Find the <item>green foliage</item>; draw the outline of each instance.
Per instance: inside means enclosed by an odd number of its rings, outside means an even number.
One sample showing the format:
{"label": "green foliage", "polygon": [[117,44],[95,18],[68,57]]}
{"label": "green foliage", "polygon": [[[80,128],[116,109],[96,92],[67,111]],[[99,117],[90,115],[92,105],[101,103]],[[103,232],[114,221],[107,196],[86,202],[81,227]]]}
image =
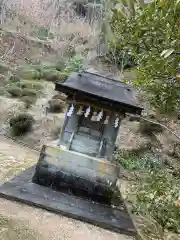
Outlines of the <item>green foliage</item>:
{"label": "green foliage", "polygon": [[43,69],[42,71],[43,79],[47,80],[48,81],[56,82],[61,76],[61,73],[55,69]]}
{"label": "green foliage", "polygon": [[107,61],[112,63],[118,66],[119,69],[127,69],[135,67],[137,65],[135,61],[135,58],[128,49],[122,49],[117,47],[119,46],[115,43],[109,42],[109,50],[107,54],[106,55]]}
{"label": "green foliage", "polygon": [[19,80],[21,81],[17,84],[22,88],[34,89],[38,91],[38,90],[42,90],[44,86],[44,83],[43,82],[39,82],[31,80]]}
{"label": "green foliage", "polygon": [[0,96],[3,96],[5,93],[5,88],[4,87],[0,87]]}
{"label": "green foliage", "polygon": [[174,232],[179,233],[180,231],[180,207],[175,203],[179,198],[179,194],[180,184],[179,180],[174,179],[171,174],[166,171],[162,170],[156,171],[150,171],[147,177],[139,186],[137,190],[137,197],[135,207],[135,211],[142,212],[148,212],[162,227]]}
{"label": "green foliage", "polygon": [[15,84],[13,84],[7,87],[6,88],[7,92],[13,97],[21,97],[23,94],[23,92],[21,88]]}
{"label": "green foliage", "polygon": [[20,97],[27,96],[32,97],[36,99],[36,97],[40,94],[42,89],[43,89],[43,83],[35,82],[37,81],[27,80],[19,80],[21,81],[13,82],[9,82],[11,83],[6,86],[6,91],[13,97]]}
{"label": "green foliage", "polygon": [[58,80],[63,82],[64,81],[69,77],[71,73],[67,72],[61,72],[60,71]]}
{"label": "green foliage", "polygon": [[40,79],[41,77],[41,73],[35,69],[30,66],[23,66],[18,68],[16,73],[19,78],[24,79]]}
{"label": "green foliage", "polygon": [[176,113],[180,106],[179,102],[180,96],[180,87],[177,75],[180,70],[179,61],[180,63],[180,46],[179,42],[180,36],[179,26],[180,20],[180,2],[176,0],[168,1],[158,0],[150,3],[142,7],[137,5],[133,14],[123,14],[122,9],[113,9],[113,15],[110,22],[112,30],[114,34],[114,39],[110,43],[110,48],[114,46],[123,52],[128,51],[133,57],[138,66],[137,67],[138,78],[134,81],[134,85],[141,88],[147,92],[150,98],[151,103],[163,113]]}
{"label": "green foliage", "polygon": [[45,61],[47,62],[42,62],[39,66],[41,67],[41,71],[43,69],[48,69],[46,70],[51,69],[56,69],[57,71],[56,66],[57,68],[57,63],[51,62],[49,62]]}
{"label": "green foliage", "polygon": [[20,81],[20,78],[15,75],[11,75],[9,78],[9,81],[15,83]]}
{"label": "green foliage", "polygon": [[140,156],[131,152],[126,151],[122,151],[120,152],[116,152],[114,156],[117,162],[121,164],[125,169],[134,170],[152,169],[156,169],[160,167],[160,163],[159,163],[158,159],[155,158],[152,154],[148,154]]}
{"label": "green foliage", "polygon": [[63,61],[58,61],[56,64],[56,70],[60,71],[64,71],[65,67],[65,62]]}
{"label": "green foliage", "polygon": [[11,118],[9,123],[12,131],[12,134],[16,136],[22,135],[26,133],[31,130],[34,120],[34,119],[31,115],[23,113],[22,113],[18,115],[12,118]]}
{"label": "green foliage", "polygon": [[36,98],[40,93],[40,91],[38,91],[35,89],[23,88],[22,91],[22,96],[28,96]]}
{"label": "green foliage", "polygon": [[38,38],[42,40],[53,39],[54,37],[54,35],[50,32],[49,31],[49,30],[43,27],[40,27],[38,30]]}
{"label": "green foliage", "polygon": [[83,63],[84,58],[81,56],[75,55],[77,56],[75,56],[71,58],[70,59],[66,64],[65,67],[64,72],[69,72],[67,73],[74,72],[78,72],[84,68]]}

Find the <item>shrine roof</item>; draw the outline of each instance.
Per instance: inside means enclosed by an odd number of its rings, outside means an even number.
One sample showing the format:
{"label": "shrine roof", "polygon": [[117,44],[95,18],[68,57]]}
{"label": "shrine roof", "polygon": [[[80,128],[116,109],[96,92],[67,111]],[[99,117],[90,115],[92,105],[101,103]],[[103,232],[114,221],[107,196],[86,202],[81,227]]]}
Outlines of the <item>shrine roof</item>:
{"label": "shrine roof", "polygon": [[135,108],[141,112],[142,108],[138,106],[137,102],[134,96],[133,91],[130,86],[126,84],[121,81],[94,73],[86,71],[84,71],[80,73],[74,73],[66,80],[64,82],[56,83],[56,91],[60,90],[61,91],[65,90],[66,93],[73,90],[83,92],[84,94],[88,94],[114,102],[124,104]]}

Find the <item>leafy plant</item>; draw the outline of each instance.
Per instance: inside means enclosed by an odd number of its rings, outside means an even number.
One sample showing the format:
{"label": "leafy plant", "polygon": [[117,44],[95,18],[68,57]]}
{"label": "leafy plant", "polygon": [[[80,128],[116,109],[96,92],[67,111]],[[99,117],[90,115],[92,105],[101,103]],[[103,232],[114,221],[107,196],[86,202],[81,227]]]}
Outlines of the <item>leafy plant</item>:
{"label": "leafy plant", "polygon": [[77,72],[81,70],[83,70],[84,66],[83,65],[83,60],[84,60],[82,56],[79,56],[77,55],[71,58],[70,59],[66,64],[66,66],[64,70],[64,72],[69,72],[67,73],[73,72]]}
{"label": "leafy plant", "polygon": [[160,167],[160,162],[151,154],[147,154],[140,156],[131,152],[127,151],[121,151],[119,152],[117,151],[114,156],[115,156],[116,161],[122,165],[125,169],[134,170],[152,169],[156,169]]}
{"label": "leafy plant", "polygon": [[49,30],[43,27],[40,27],[38,30],[38,38],[42,40],[51,39],[55,38],[54,37],[54,35],[50,32],[49,31]]}
{"label": "leafy plant", "polygon": [[30,66],[21,66],[17,69],[16,74],[17,76],[22,79],[35,79],[37,80],[41,78],[41,73],[35,69]]}
{"label": "leafy plant", "polygon": [[[129,51],[135,60],[137,67],[138,78],[133,82],[135,86],[144,90],[148,93],[149,99],[154,106],[164,113],[169,113],[173,114],[176,113],[180,106],[179,102],[180,96],[180,87],[178,77],[180,70],[179,61],[180,63],[180,53],[179,55],[180,47],[179,43],[180,33],[179,29],[180,15],[180,2],[176,0],[169,1],[157,0],[145,5],[137,5],[135,9],[131,11],[131,14],[123,14],[122,8],[114,8],[112,17],[110,23],[114,38],[110,43],[110,50],[114,46],[122,52]],[[131,6],[129,5],[125,7],[125,11]],[[134,1],[127,1],[130,3]]]}
{"label": "leafy plant", "polygon": [[35,89],[23,88],[22,91],[22,96],[28,96],[33,97],[37,97],[40,92],[41,91],[38,91]]}
{"label": "leafy plant", "polygon": [[61,74],[60,72],[55,69],[44,69],[42,72],[43,76],[43,80],[44,78],[45,80],[55,82],[60,78]]}
{"label": "leafy plant", "polygon": [[39,82],[31,80],[20,80],[18,84],[21,88],[25,88],[32,89],[39,91],[37,90],[42,90],[44,86],[44,83],[43,82]]}
{"label": "leafy plant", "polygon": [[68,72],[60,72],[58,80],[63,82],[64,81],[70,76],[70,73]]}
{"label": "leafy plant", "polygon": [[20,78],[15,75],[11,75],[9,78],[9,81],[12,82],[16,83],[20,81]]}
{"label": "leafy plant", "polygon": [[10,119],[10,122],[9,122],[13,135],[17,136],[22,135],[31,130],[34,120],[34,119],[31,115],[24,113],[22,113]]}
{"label": "leafy plant", "polygon": [[172,177],[172,175],[165,170],[153,171],[149,172],[148,176],[145,181],[140,184],[136,192],[137,194],[136,205],[135,209],[139,212],[148,212],[162,227],[174,232],[179,233],[180,231],[180,208],[177,203],[179,198],[179,194],[180,182]]}
{"label": "leafy plant", "polygon": [[21,88],[16,85],[11,85],[6,88],[8,93],[13,97],[21,97],[23,94],[23,92]]}

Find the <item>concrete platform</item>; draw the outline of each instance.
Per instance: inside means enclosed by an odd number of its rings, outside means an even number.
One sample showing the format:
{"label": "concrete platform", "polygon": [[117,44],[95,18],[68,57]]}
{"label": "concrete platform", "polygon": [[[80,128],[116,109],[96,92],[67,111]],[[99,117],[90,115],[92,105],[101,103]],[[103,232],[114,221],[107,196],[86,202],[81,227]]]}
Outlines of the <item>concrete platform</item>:
{"label": "concrete platform", "polygon": [[42,208],[55,213],[93,224],[100,227],[127,235],[134,236],[137,234],[136,230],[130,217],[124,204],[123,204],[117,208],[112,208],[112,207],[100,204],[87,200],[62,192],[58,192],[46,187],[41,186],[33,183],[31,180],[35,170],[35,167],[32,167],[23,172],[9,181],[0,186],[0,197],[21,202],[29,205]]}

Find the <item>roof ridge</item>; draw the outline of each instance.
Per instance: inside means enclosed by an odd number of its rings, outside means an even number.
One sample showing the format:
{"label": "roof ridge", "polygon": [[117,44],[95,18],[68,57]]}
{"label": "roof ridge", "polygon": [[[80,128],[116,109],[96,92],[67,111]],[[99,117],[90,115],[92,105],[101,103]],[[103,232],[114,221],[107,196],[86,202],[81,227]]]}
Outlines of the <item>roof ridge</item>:
{"label": "roof ridge", "polygon": [[[110,80],[115,83],[116,82],[117,83],[121,83],[119,84],[125,85],[120,87],[124,88],[122,87],[129,89],[131,89],[131,86],[127,84],[122,82],[123,81],[119,81],[115,79],[101,75],[96,73],[92,73],[85,70],[85,71],[78,73],[78,75],[81,75],[83,73],[88,73],[96,76]],[[116,86],[116,84],[112,84],[114,83],[111,84]],[[100,80],[98,80],[102,82],[104,81]]]}

